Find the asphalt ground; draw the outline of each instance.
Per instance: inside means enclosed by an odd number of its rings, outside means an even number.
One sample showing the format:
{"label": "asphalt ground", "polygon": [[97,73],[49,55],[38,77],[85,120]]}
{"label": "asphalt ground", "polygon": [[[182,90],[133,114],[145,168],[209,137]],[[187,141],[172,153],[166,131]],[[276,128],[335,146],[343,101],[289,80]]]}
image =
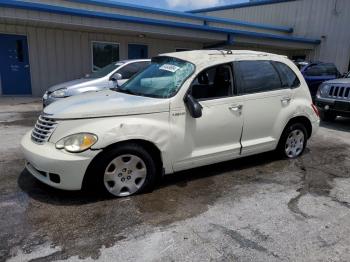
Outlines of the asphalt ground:
{"label": "asphalt ground", "polygon": [[40,100],[25,98],[0,98],[0,261],[54,261],[58,260],[111,261],[350,261],[350,119],[340,118],[333,123],[322,123],[319,132],[311,139],[303,156],[294,160],[279,160],[269,153],[191,170],[166,177],[153,192],[128,198],[116,199],[80,192],[69,192],[53,189],[36,180],[24,168],[24,161],[19,145],[21,137],[32,128],[41,109]]}

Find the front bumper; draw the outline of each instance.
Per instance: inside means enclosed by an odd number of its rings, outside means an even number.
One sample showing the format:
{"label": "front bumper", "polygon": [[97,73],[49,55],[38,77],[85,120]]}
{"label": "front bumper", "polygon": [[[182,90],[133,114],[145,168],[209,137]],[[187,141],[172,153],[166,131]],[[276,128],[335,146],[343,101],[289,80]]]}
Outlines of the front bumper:
{"label": "front bumper", "polygon": [[341,101],[330,99],[325,99],[318,97],[315,99],[315,103],[318,108],[321,112],[327,112],[332,113],[338,116],[350,117],[350,101],[339,100]]}
{"label": "front bumper", "polygon": [[90,150],[77,154],[71,154],[55,148],[55,144],[48,142],[42,145],[36,144],[31,140],[31,132],[29,132],[22,138],[21,145],[26,163],[26,169],[35,177],[39,180],[48,185],[59,189],[68,190],[81,190],[83,179],[87,169],[92,160],[100,151],[98,150],[94,151]]}

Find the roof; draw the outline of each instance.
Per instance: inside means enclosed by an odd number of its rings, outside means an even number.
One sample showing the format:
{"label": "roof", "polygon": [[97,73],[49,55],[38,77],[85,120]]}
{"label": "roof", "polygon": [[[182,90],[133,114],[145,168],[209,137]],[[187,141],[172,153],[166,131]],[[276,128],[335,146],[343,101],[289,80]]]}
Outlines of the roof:
{"label": "roof", "polygon": [[139,11],[148,13],[166,15],[176,17],[188,18],[192,19],[205,21],[210,22],[215,22],[227,24],[232,25],[248,27],[279,31],[289,33],[293,32],[293,27],[280,26],[265,24],[256,23],[231,19],[215,17],[196,14],[192,14],[184,12],[163,9],[151,7],[142,6],[133,4],[117,2],[118,1],[102,0],[68,0],[74,2],[85,4],[108,7],[112,8],[116,8],[128,10]]}
{"label": "roof", "polygon": [[116,62],[116,64],[120,63],[124,63],[124,64],[128,63],[143,62],[149,62],[152,60],[150,59],[123,59],[125,60],[120,60]]}
{"label": "roof", "polygon": [[159,56],[168,56],[177,58],[183,60],[188,61],[200,67],[202,66],[206,66],[215,64],[229,62],[229,61],[233,62],[233,58],[243,57],[241,56],[248,57],[258,57],[273,58],[279,60],[283,60],[287,58],[286,56],[279,55],[271,53],[262,52],[246,50],[192,50],[194,51],[175,52],[162,54]]}
{"label": "roof", "polygon": [[[108,13],[83,9],[65,7],[56,5],[51,5],[39,3],[29,2],[18,0],[0,0],[0,7],[18,8],[19,9],[47,12],[57,14],[77,16],[98,19],[102,19],[114,21],[118,21],[145,25],[158,26],[162,26],[174,28],[191,30],[214,33],[218,33],[235,36],[261,39],[265,39],[298,43],[316,45],[320,43],[320,40],[307,38],[273,34],[256,32],[234,29],[220,27],[208,25],[204,23],[203,25],[193,24],[186,22],[179,22],[160,19],[148,18],[143,17]],[[86,0],[89,1],[97,1],[95,0]],[[73,0],[77,2],[81,0]]]}
{"label": "roof", "polygon": [[234,9],[248,7],[259,6],[264,5],[282,3],[287,2],[298,1],[296,0],[261,0],[259,1],[249,2],[237,4],[224,5],[222,6],[207,8],[192,10],[188,11],[188,13],[193,13],[191,14],[197,13],[201,13],[217,11],[230,9]]}

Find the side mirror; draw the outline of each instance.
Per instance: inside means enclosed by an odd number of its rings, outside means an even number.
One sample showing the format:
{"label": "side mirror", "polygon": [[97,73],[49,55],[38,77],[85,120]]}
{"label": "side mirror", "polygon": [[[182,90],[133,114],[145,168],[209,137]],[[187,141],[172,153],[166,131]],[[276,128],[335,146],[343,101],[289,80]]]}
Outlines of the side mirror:
{"label": "side mirror", "polygon": [[123,76],[119,73],[115,73],[115,74],[111,76],[110,80],[114,82],[116,87],[118,88],[120,86],[118,82],[120,80],[122,80]]}
{"label": "side mirror", "polygon": [[202,107],[196,99],[191,96],[193,95],[187,94],[184,101],[186,105],[188,110],[189,110],[190,114],[193,118],[200,118],[202,115]]}
{"label": "side mirror", "polygon": [[122,80],[123,77],[122,76],[120,73],[115,73],[115,74],[111,76],[110,80],[115,81]]}

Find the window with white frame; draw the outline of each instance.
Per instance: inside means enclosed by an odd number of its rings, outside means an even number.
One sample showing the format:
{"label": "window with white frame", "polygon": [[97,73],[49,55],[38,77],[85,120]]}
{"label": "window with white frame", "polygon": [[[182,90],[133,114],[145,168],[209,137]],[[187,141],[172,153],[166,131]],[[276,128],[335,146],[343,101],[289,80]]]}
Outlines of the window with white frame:
{"label": "window with white frame", "polygon": [[92,71],[96,71],[110,64],[119,60],[119,44],[117,43],[107,42],[93,41],[92,44]]}

